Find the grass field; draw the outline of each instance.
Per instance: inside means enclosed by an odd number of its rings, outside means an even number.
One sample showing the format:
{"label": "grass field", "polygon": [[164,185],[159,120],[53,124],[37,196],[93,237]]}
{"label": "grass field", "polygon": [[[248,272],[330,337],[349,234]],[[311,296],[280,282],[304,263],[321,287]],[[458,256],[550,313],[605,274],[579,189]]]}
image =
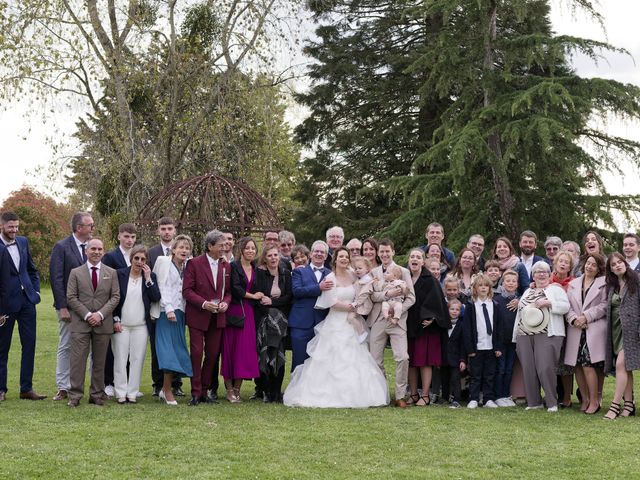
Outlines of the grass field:
{"label": "grass field", "polygon": [[[168,407],[151,396],[148,362],[143,377],[145,395],[138,404],[121,406],[111,402],[102,408],[83,404],[72,410],[63,403],[50,400],[55,391],[55,355],[57,343],[57,326],[50,292],[45,290],[39,307],[35,389],[50,396],[42,402],[18,400],[19,344],[16,327],[9,365],[9,394],[0,407],[0,478],[190,478],[536,478],[639,478],[640,458],[637,451],[639,420],[634,418],[605,422],[600,415],[587,416],[574,409],[554,414],[542,410],[527,412],[522,408],[490,410],[452,410],[442,407],[399,409],[389,407],[364,410],[332,410],[292,409],[281,405],[247,402],[235,406],[223,401],[217,405],[186,406]],[[253,385],[247,382],[241,395],[247,399]],[[607,380],[605,400],[611,399],[612,383]]]}

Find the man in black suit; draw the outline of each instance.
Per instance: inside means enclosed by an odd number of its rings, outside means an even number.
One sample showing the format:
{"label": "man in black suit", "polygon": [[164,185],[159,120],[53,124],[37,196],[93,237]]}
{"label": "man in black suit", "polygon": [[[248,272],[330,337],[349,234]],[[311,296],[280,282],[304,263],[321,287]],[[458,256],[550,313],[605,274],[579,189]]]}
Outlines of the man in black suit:
{"label": "man in black suit", "polygon": [[519,243],[520,253],[521,251],[520,260],[525,266],[530,277],[531,281],[533,281],[531,274],[531,269],[533,265],[539,261],[544,261],[543,257],[534,254],[537,247],[537,236],[532,230],[525,230],[520,235]]}
{"label": "man in black suit", "polygon": [[149,258],[149,264],[152,270],[154,268],[156,260],[159,256],[169,256],[171,253],[171,245],[176,234],[176,230],[174,220],[169,217],[162,217],[158,222],[158,226],[157,233],[160,238],[160,243],[150,248],[148,252]]}
{"label": "man in black suit", "polygon": [[[161,217],[158,222],[157,233],[160,239],[160,243],[150,248],[148,252],[149,260],[149,265],[153,271],[157,258],[163,256],[170,256],[172,243],[177,233],[174,220],[170,217]],[[158,396],[163,384],[163,373],[159,368],[156,354],[155,343],[155,318],[151,318],[147,323],[151,352],[151,367],[153,396]],[[182,379],[178,376],[174,376],[172,386],[174,395],[179,396],[184,396],[182,389]]]}
{"label": "man in black suit", "polygon": [[[137,232],[135,225],[131,223],[124,223],[119,226],[117,238],[119,242],[118,246],[104,255],[102,259],[103,264],[116,270],[127,268],[131,265],[130,258],[130,252],[136,242]],[[114,383],[114,376],[113,372],[114,358],[111,345],[109,342],[107,350],[104,372],[105,393],[109,397],[115,396]]]}
{"label": "man in black suit", "polygon": [[4,401],[7,389],[7,364],[14,326],[17,320],[22,350],[20,376],[20,399],[41,400],[47,397],[34,392],[32,384],[36,341],[36,306],[40,301],[40,284],[39,275],[31,256],[27,239],[17,235],[19,228],[19,218],[14,212],[4,212],[0,217],[0,316],[6,321],[0,329],[0,401]]}
{"label": "man in black suit", "polygon": [[94,227],[94,222],[91,215],[87,212],[77,212],[72,217],[71,222],[72,234],[68,237],[57,242],[53,249],[50,261],[50,280],[54,301],[54,305],[59,321],[59,343],[57,351],[56,378],[57,394],[52,398],[56,401],[66,399],[70,388],[70,369],[71,335],[70,325],[71,317],[68,307],[66,294],[68,281],[71,270],[85,263],[87,259],[86,252],[86,244],[91,238]]}

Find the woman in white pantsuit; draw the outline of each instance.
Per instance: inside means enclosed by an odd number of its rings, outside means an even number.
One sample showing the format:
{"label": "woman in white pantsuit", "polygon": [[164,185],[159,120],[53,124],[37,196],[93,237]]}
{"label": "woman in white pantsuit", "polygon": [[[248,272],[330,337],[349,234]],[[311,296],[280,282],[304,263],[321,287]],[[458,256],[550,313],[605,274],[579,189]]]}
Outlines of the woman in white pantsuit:
{"label": "woman in white pantsuit", "polygon": [[[117,271],[120,290],[120,302],[114,313],[114,332],[112,336],[111,343],[114,356],[114,384],[117,401],[120,405],[128,402],[135,403],[139,390],[141,377],[147,346],[148,335],[147,324],[150,314],[150,304],[160,300],[160,291],[155,276],[147,264],[147,249],[141,245],[137,245],[130,251],[131,266]],[[127,361],[129,361],[129,371],[127,376]]]}

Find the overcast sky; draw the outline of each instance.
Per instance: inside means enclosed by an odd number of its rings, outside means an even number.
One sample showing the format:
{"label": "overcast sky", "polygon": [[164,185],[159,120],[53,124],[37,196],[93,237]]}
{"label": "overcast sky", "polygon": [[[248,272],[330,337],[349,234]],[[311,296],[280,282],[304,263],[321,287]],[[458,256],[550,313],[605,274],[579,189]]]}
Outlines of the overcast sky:
{"label": "overcast sky", "polygon": [[[61,108],[54,111],[44,111],[36,105],[29,105],[25,102],[14,102],[4,111],[0,111],[0,141],[3,147],[2,163],[0,179],[0,203],[12,191],[24,184],[34,185],[44,192],[55,195],[63,191],[61,174],[52,180],[45,175],[51,158],[60,158],[61,153],[53,150],[49,144],[65,143],[72,145],[69,137],[73,133],[75,119],[82,113],[80,109]],[[596,65],[591,60],[579,57],[572,60],[580,75],[612,78],[622,82],[640,85],[640,69],[633,60],[640,62],[640,36],[637,32],[640,15],[640,0],[604,0],[600,2],[600,10],[604,17],[605,33],[600,26],[581,13],[576,19],[568,8],[569,0],[553,0],[552,21],[556,32],[606,41],[629,51],[634,58],[624,55],[610,55]],[[623,169],[630,180],[607,174],[604,178],[610,191],[629,193],[639,193],[638,172],[627,164]],[[639,124],[631,125],[617,122],[607,126],[607,130],[617,135],[640,139]],[[67,155],[74,155],[73,147],[67,146],[62,152]],[[36,113],[27,115],[30,109]]]}

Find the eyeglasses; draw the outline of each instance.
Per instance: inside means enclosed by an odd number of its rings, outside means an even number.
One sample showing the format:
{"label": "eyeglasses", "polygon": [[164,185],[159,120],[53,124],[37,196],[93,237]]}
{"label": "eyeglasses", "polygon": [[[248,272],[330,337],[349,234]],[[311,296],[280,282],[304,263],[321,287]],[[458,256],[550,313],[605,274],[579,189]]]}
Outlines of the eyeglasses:
{"label": "eyeglasses", "polygon": [[544,248],[548,251],[558,251],[559,249],[559,247],[557,246],[548,246]]}
{"label": "eyeglasses", "polygon": [[533,271],[533,275],[550,275],[550,272],[549,272],[542,270],[538,270],[534,272]]}
{"label": "eyeglasses", "polygon": [[95,224],[94,223],[88,224],[82,224],[81,222],[80,226],[86,226],[92,228],[96,227],[95,226]]}

